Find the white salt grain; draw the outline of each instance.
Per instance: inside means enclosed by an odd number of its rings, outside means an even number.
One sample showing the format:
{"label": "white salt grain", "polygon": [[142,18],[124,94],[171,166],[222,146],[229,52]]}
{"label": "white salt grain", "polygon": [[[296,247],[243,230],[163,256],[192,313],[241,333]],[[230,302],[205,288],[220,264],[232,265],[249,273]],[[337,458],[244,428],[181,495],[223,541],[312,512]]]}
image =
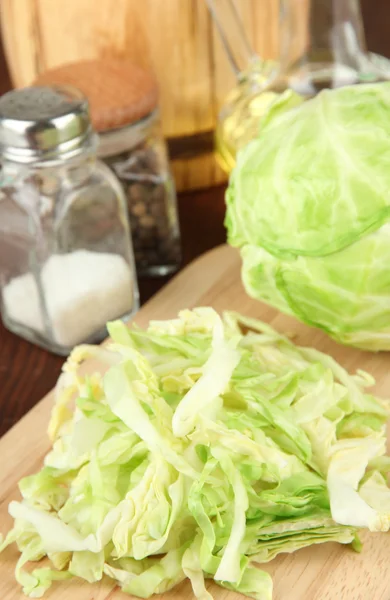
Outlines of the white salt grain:
{"label": "white salt grain", "polygon": [[[104,326],[107,321],[129,313],[133,307],[133,287],[130,267],[120,255],[79,250],[67,254],[51,256],[43,267],[41,277],[48,312],[55,342],[64,347],[73,346],[85,340]],[[41,333],[44,333],[44,324],[39,302],[39,297],[36,283],[32,273],[27,273],[10,281],[3,291],[3,301],[9,318],[18,323]]]}

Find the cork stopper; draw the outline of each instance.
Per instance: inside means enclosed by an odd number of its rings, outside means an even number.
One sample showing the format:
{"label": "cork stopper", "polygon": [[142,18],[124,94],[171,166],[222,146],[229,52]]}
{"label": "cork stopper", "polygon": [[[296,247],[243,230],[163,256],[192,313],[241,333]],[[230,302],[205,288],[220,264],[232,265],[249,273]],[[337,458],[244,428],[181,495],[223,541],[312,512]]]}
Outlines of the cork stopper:
{"label": "cork stopper", "polygon": [[148,115],[156,108],[158,100],[157,84],[152,74],[124,59],[105,59],[101,60],[88,60],[72,63],[68,63],[40,74],[32,85],[69,85],[79,89],[88,99],[90,106],[91,120],[95,130],[101,132],[129,125]]}

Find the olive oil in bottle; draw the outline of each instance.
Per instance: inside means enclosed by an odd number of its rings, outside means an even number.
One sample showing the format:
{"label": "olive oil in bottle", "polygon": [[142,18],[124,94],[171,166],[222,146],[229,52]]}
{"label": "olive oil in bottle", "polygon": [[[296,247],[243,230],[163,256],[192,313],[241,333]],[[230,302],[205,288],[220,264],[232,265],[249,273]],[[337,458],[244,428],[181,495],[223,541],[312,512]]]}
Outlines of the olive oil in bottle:
{"label": "olive oil in bottle", "polygon": [[[359,0],[280,0],[279,40],[280,44],[278,67],[268,76],[259,69],[248,68],[238,75],[238,83],[228,96],[220,112],[216,129],[216,147],[217,159],[228,173],[234,168],[237,152],[259,133],[263,119],[275,102],[280,102],[279,111],[290,109],[292,103],[283,101],[282,96],[289,89],[299,98],[293,102],[294,106],[314,96],[323,89],[363,83],[371,83],[390,79],[390,62],[383,58],[367,53],[360,9]],[[223,30],[224,44],[229,38],[229,31]],[[234,46],[235,39],[231,39],[230,46]]]}

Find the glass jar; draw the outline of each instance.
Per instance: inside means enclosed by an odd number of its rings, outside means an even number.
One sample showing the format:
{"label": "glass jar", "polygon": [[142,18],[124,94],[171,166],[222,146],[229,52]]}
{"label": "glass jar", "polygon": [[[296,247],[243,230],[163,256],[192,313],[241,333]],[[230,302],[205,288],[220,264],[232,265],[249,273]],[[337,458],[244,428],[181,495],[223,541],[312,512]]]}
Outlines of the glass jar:
{"label": "glass jar", "polygon": [[0,282],[2,319],[7,328],[31,341],[56,353],[66,355],[76,343],[101,341],[106,335],[105,325],[108,320],[130,317],[138,307],[138,296],[126,203],[122,188],[110,169],[96,158],[97,137],[91,128],[87,101],[79,92],[70,88],[33,87],[7,93],[0,100],[0,147],[3,166],[0,191]]}
{"label": "glass jar", "polygon": [[140,276],[166,275],[176,271],[180,263],[180,240],[176,202],[175,185],[170,171],[165,143],[162,136],[158,111],[156,110],[149,115],[137,122],[122,128],[100,133],[99,156],[115,173],[121,182],[125,192],[129,214],[137,271]]}
{"label": "glass jar", "polygon": [[[270,107],[279,102],[276,111],[280,112],[312,97],[325,88],[335,88],[340,86],[388,80],[390,76],[389,62],[367,52],[360,8],[359,0],[280,0],[279,43],[279,57],[272,69],[266,63],[263,70],[260,62],[251,58],[252,62],[243,67],[244,58],[252,55],[243,51],[242,32],[237,24],[237,15],[228,8],[232,0],[208,0],[229,54],[240,57],[237,87],[228,95],[219,115],[216,132],[216,146],[218,159],[222,167],[229,172],[235,167],[237,151],[258,135],[261,124]],[[230,15],[229,21],[225,15]]]}
{"label": "glass jar", "polygon": [[166,146],[162,133],[158,108],[158,96],[156,82],[151,74],[126,60],[109,59],[103,60],[90,60],[64,65],[45,72],[36,80],[35,84],[70,84],[79,89],[89,99],[92,123],[100,138],[98,154],[118,177],[124,190],[128,207],[137,271],[139,276],[154,276],[170,274],[179,268],[181,257],[179,228],[174,180],[170,170]]}

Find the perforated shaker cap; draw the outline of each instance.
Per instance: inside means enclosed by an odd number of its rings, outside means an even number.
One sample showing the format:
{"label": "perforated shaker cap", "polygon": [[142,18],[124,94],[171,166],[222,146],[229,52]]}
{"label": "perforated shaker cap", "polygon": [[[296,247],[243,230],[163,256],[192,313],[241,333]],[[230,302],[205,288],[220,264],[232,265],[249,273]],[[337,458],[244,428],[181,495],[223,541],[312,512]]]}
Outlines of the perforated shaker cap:
{"label": "perforated shaker cap", "polygon": [[71,157],[81,152],[92,137],[92,131],[90,122],[88,101],[78,90],[69,86],[35,86],[9,92],[0,98],[0,152],[3,158],[26,164],[43,160],[56,160]]}

